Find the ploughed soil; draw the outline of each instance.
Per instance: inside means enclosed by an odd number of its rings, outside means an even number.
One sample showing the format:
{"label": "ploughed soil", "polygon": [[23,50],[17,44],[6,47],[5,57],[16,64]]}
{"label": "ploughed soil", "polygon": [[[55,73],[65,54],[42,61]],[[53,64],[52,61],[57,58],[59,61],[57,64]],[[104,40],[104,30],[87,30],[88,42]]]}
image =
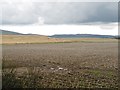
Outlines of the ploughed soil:
{"label": "ploughed soil", "polygon": [[[12,87],[12,85],[8,83],[10,83],[15,82],[15,84],[21,82],[22,83],[15,87],[19,87],[26,88],[24,87],[44,88],[118,88],[118,78],[117,74],[118,68],[118,44],[116,43],[104,43],[106,42],[100,43],[81,43],[64,43],[44,44],[28,44],[8,45],[3,45],[2,50],[3,48],[3,57],[2,61],[3,73],[3,80],[4,78],[3,84],[3,88],[6,83],[8,87]],[[15,76],[14,80],[8,78],[10,80],[7,80],[7,75],[11,75]]]}

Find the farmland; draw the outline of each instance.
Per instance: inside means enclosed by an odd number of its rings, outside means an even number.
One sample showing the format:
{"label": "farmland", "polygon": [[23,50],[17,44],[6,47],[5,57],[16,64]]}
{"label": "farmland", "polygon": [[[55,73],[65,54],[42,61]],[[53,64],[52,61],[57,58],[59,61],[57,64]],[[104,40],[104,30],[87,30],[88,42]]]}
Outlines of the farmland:
{"label": "farmland", "polygon": [[118,60],[118,46],[117,41],[113,40],[112,42],[107,41],[109,42],[103,40],[100,44],[97,40],[91,43],[92,39],[89,43],[87,38],[88,43],[84,42],[63,43],[57,43],[51,44],[53,43],[33,44],[11,44],[13,45],[4,44],[2,48],[3,52],[2,66],[3,68],[3,88],[7,87],[34,88],[118,88],[118,81],[117,83],[118,78],[117,76],[118,68],[117,64]]}
{"label": "farmland", "polygon": [[39,35],[1,35],[0,38],[0,40],[2,40],[2,42],[0,42],[0,44],[10,44],[8,45],[13,44],[34,44],[39,43],[37,44],[46,43],[64,43],[79,42],[118,42],[118,40],[117,39],[105,38],[53,38],[45,36]]}

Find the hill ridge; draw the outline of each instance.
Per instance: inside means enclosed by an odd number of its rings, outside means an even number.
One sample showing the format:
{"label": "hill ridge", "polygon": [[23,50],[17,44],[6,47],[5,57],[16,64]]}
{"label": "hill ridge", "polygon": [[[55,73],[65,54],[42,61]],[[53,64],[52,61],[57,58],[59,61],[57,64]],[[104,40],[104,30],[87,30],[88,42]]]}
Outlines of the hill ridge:
{"label": "hill ridge", "polygon": [[0,35],[24,35],[24,34],[16,32],[5,30],[0,29]]}
{"label": "hill ridge", "polygon": [[61,38],[114,38],[115,36],[110,35],[106,35],[92,34],[56,34],[48,37]]}

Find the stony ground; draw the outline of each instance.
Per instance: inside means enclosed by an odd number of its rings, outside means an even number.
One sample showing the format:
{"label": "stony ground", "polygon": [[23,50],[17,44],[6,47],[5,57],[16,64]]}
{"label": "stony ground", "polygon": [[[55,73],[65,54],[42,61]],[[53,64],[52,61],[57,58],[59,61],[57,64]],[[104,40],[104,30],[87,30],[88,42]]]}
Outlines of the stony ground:
{"label": "stony ground", "polygon": [[[80,88],[100,88],[104,87],[109,88],[116,88],[118,87],[117,78],[118,80],[117,74],[118,68],[117,63],[118,65],[118,44],[116,43],[104,43],[106,42],[100,43],[81,43],[66,43],[46,44],[28,44],[8,45],[3,45],[3,79],[5,79],[3,82],[3,86],[12,87],[13,84],[15,86],[15,82],[20,84],[15,87],[33,87],[40,88],[38,87],[51,88],[73,88],[71,87]],[[12,76],[12,78],[8,78],[8,77]],[[11,85],[11,81],[14,83]],[[12,79],[14,76],[14,80]]]}

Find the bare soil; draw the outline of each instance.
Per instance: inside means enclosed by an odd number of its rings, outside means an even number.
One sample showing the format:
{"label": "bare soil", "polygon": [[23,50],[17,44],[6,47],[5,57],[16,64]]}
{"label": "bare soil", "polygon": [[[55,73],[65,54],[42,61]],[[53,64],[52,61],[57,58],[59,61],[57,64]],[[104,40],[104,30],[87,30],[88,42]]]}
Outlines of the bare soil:
{"label": "bare soil", "polygon": [[66,43],[46,44],[28,44],[8,45],[3,45],[2,50],[3,48],[3,71],[4,71],[8,72],[10,69],[14,69],[16,71],[17,75],[16,77],[21,78],[21,76],[25,76],[26,74],[31,72],[34,76],[36,74],[42,78],[40,80],[36,80],[37,82],[36,87],[53,88],[74,88],[72,87],[79,88],[118,88],[118,78],[117,74],[118,68],[118,44],[116,43],[105,43],[107,42],[101,43],[84,43],[80,42],[82,43]]}

